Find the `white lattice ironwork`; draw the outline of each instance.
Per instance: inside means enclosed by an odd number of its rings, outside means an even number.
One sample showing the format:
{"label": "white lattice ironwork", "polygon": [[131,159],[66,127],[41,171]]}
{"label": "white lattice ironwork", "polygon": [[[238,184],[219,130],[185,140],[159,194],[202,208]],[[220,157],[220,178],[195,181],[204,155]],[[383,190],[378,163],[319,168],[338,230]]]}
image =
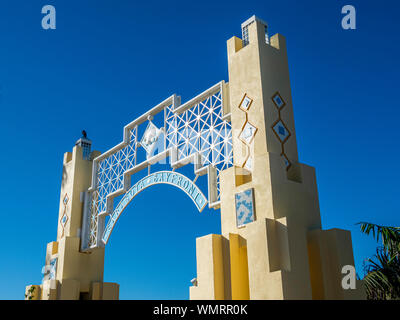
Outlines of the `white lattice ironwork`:
{"label": "white lattice ironwork", "polygon": [[82,250],[102,246],[100,238],[104,223],[104,216],[113,212],[113,198],[126,192],[130,187],[130,176],[135,173],[148,167],[152,162],[148,159],[138,159],[138,149],[139,145],[138,128],[141,124],[148,126],[148,120],[157,114],[161,114],[163,118],[163,142],[164,150],[158,150],[158,154],[169,155],[175,154],[175,159],[171,159],[175,164],[197,154],[201,160],[201,167],[212,166],[216,172],[217,180],[217,203],[219,199],[219,173],[233,165],[233,155],[231,125],[224,113],[223,91],[224,82],[219,83],[183,105],[179,105],[179,99],[175,94],[128,125],[124,129],[124,141],[95,159],[93,163],[93,170],[92,185],[88,193],[88,205],[87,212],[84,216],[86,227],[82,237]]}
{"label": "white lattice ironwork", "polygon": [[186,158],[193,154],[197,153],[201,155],[201,162],[202,166],[213,165],[217,170],[217,177],[218,201],[219,199],[219,172],[233,165],[233,153],[230,122],[224,119],[223,111],[222,92],[220,89],[218,92],[209,96],[204,99],[180,114],[175,113],[170,107],[166,108],[165,116],[166,138],[168,147],[177,147],[177,151],[178,161]]}
{"label": "white lattice ironwork", "polygon": [[124,188],[124,173],[136,165],[137,134],[137,126],[129,131],[130,133],[130,141],[128,145],[103,160],[99,161],[97,165],[97,173],[96,190],[98,194],[97,205],[98,213],[106,212],[107,209],[106,204],[106,200],[107,196]]}

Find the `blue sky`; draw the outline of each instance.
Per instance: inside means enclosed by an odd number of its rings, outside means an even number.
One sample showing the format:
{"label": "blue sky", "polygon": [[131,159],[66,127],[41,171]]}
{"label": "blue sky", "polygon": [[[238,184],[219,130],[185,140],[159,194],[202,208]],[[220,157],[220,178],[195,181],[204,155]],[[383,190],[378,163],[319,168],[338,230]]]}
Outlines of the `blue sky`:
{"label": "blue sky", "polygon": [[[140,1],[71,1],[3,0],[0,5],[0,137],[1,141],[0,190],[2,231],[0,237],[0,299],[22,299],[25,285],[40,283],[47,242],[56,240],[56,233],[63,153],[71,150],[82,129],[86,130],[97,150],[104,151],[122,141],[122,127],[175,92],[186,101],[221,80],[228,80],[226,42],[233,35],[240,36],[240,24],[254,14],[268,22],[270,34],[280,33],[286,36],[300,161],[316,168],[323,228],[341,228],[351,230],[357,270],[361,273],[363,260],[374,253],[375,242],[360,233],[355,223],[365,220],[385,225],[400,225],[398,197],[400,174],[395,165],[399,155],[399,119],[398,85],[400,46],[398,41],[399,27],[398,19],[399,5],[396,1],[218,1]],[[160,185],[137,196],[121,217],[107,247],[104,280],[121,283],[121,299],[187,299],[190,280],[196,276],[195,237],[220,232],[219,212],[206,210],[199,214],[188,197],[172,186]],[[57,30],[46,31],[41,28],[41,7],[47,4],[55,5],[57,12]],[[357,29],[345,31],[341,27],[341,7],[346,4],[355,5],[357,12]]]}

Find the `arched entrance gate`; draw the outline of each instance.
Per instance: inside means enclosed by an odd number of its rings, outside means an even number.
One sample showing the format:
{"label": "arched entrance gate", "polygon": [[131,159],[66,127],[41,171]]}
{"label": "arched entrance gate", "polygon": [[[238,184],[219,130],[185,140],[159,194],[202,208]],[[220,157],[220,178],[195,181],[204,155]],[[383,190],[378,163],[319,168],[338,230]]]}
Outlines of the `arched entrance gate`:
{"label": "arched entrance gate", "polygon": [[[207,203],[214,208],[219,208],[219,172],[232,166],[233,157],[231,127],[228,116],[224,111],[224,82],[222,81],[183,105],[179,104],[179,97],[173,95],[125,127],[123,142],[93,160],[93,166],[92,185],[86,194],[85,201],[81,250],[85,251],[104,246],[107,241],[115,223],[125,206],[121,205],[130,197],[124,197],[119,205],[114,208],[114,200],[117,196],[125,194],[130,189],[127,195],[131,195],[133,191],[145,184],[150,178],[155,179],[152,183],[167,183],[177,186],[183,190],[190,196],[195,198],[195,203],[200,211],[204,208]],[[194,178],[184,177],[175,173],[153,174],[143,179],[131,188],[131,181],[135,178],[135,174],[144,170],[156,170],[159,163],[169,164],[174,171],[187,164],[193,164],[194,172]],[[207,199],[192,182],[209,172]],[[105,219],[108,215],[110,218],[105,225]],[[189,184],[192,189],[187,191]],[[192,196],[192,191],[198,192]]]}
{"label": "arched entrance gate", "polygon": [[[266,23],[254,16],[242,24],[242,39],[234,37],[227,41],[229,84],[222,81],[186,103],[181,104],[179,96],[173,95],[126,126],[123,131],[123,141],[103,154],[91,150],[91,141],[83,136],[72,150],[64,155],[57,239],[47,245],[43,284],[26,286],[26,299],[119,299],[119,284],[103,282],[104,250],[119,217],[130,201],[144,189],[159,183],[171,184],[182,190],[192,199],[199,212],[207,205],[221,212],[221,235],[211,234],[196,239],[197,277],[190,288],[190,299],[334,299],[363,298],[363,292],[358,283],[356,290],[345,290],[341,287],[342,265],[354,265],[350,232],[338,229],[322,230],[314,168],[298,162],[298,156],[285,39],[279,34],[269,37]],[[178,171],[185,165],[193,166],[193,176],[186,176]],[[207,179],[207,190],[201,190],[196,184],[199,179]]]}

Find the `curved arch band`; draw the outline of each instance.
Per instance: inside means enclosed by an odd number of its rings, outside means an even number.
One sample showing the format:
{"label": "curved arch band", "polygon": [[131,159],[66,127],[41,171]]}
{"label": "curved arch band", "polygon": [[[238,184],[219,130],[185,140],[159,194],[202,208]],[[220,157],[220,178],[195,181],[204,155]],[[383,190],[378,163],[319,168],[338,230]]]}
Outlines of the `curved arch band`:
{"label": "curved arch band", "polygon": [[140,193],[140,192],[149,187],[158,184],[167,184],[175,186],[185,192],[192,200],[200,213],[209,201],[206,198],[199,188],[189,179],[183,175],[179,173],[171,171],[160,171],[151,174],[143,178],[130,188],[118,204],[111,215],[106,227],[101,238],[103,243],[107,244],[110,235],[119,217],[124,210],[134,197]]}

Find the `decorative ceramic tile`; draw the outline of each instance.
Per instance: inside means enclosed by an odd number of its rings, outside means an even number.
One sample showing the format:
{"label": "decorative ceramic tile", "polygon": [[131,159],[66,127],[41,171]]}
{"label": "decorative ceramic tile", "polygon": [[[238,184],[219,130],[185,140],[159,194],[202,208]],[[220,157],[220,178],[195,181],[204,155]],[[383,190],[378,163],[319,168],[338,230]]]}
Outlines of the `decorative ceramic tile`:
{"label": "decorative ceramic tile", "polygon": [[49,279],[53,280],[56,279],[57,262],[57,258],[55,258],[50,260],[50,270]]}
{"label": "decorative ceramic tile", "polygon": [[67,194],[66,193],[63,199],[64,209],[64,210],[63,214],[60,220],[60,223],[62,227],[62,233],[61,237],[65,236],[64,235],[64,232],[65,226],[68,220],[68,217],[66,213],[67,211],[67,206],[69,199]]}
{"label": "decorative ceramic tile", "polygon": [[286,168],[286,169],[290,169],[289,168],[291,165],[291,163],[285,154],[284,153],[282,154],[281,155],[284,161]]}
{"label": "decorative ceramic tile", "polygon": [[245,126],[243,127],[242,131],[239,136],[240,139],[247,144],[250,145],[251,142],[256,134],[257,128],[250,123],[251,122],[246,122]]}
{"label": "decorative ceramic tile", "polygon": [[68,217],[65,211],[64,212],[64,213],[60,220],[61,225],[63,229],[63,231],[62,236],[64,233],[64,229],[66,224],[68,220]]}
{"label": "decorative ceramic tile", "polygon": [[235,193],[235,198],[236,218],[238,227],[243,226],[254,221],[255,221],[254,198],[253,189],[249,189],[236,194]]}
{"label": "decorative ceramic tile", "polygon": [[50,260],[50,263],[43,268],[42,273],[44,274],[43,279],[43,281],[56,279],[57,262],[58,258],[54,258]]}
{"label": "decorative ceramic tile", "polygon": [[244,168],[250,171],[252,171],[253,167],[253,160],[251,156],[247,159],[247,160],[244,166]]}
{"label": "decorative ceramic tile", "polygon": [[284,101],[280,95],[278,91],[272,98],[272,100],[277,108],[279,109],[277,110],[281,110],[285,105],[285,102]]}
{"label": "decorative ceramic tile", "polygon": [[290,134],[290,132],[282,121],[283,120],[278,120],[272,127],[273,130],[276,135],[280,141],[282,143],[283,143],[289,138]]}
{"label": "decorative ceramic tile", "polygon": [[245,93],[245,95],[242,100],[239,106],[239,108],[240,108],[244,111],[248,111],[253,101],[251,98],[249,98]]}
{"label": "decorative ceramic tile", "polygon": [[63,227],[64,227],[68,219],[67,214],[66,216],[65,212],[61,219],[61,223]]}
{"label": "decorative ceramic tile", "polygon": [[67,204],[69,200],[68,196],[66,193],[63,200],[63,204],[66,205],[67,205]]}

